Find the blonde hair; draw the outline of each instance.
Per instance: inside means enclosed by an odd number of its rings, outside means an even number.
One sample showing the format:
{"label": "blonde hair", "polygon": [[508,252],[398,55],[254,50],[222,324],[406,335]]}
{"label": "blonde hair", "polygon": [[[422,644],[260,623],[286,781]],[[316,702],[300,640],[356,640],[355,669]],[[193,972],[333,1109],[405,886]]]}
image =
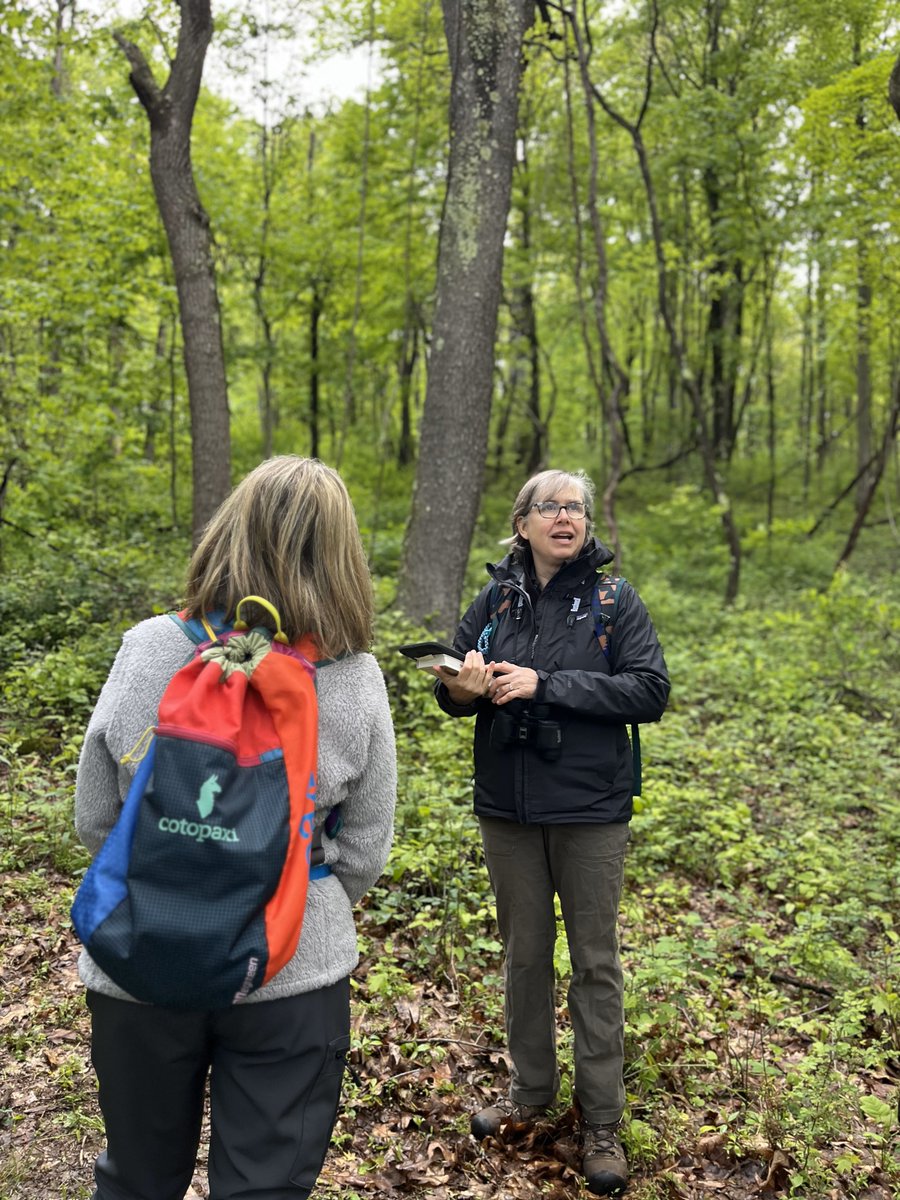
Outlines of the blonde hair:
{"label": "blonde hair", "polygon": [[[373,607],[372,585],[353,507],[345,486],[337,472],[316,459],[287,455],[265,460],[241,481],[212,517],[190,562],[185,602],[190,617],[222,609],[231,620],[238,602],[247,595],[260,595],[279,611],[283,630],[292,642],[304,634],[315,634],[322,658],[368,649],[372,639]],[[247,606],[250,623],[273,624],[261,606]]]}
{"label": "blonde hair", "polygon": [[568,472],[553,469],[540,472],[532,477],[524,484],[516,498],[511,513],[512,536],[503,542],[509,546],[512,553],[521,557],[528,546],[528,541],[521,536],[518,527],[518,520],[527,516],[534,503],[540,500],[554,498],[564,487],[573,486],[580,493],[585,505],[585,542],[591,536],[592,530],[593,503],[595,492],[594,484],[584,471]]}

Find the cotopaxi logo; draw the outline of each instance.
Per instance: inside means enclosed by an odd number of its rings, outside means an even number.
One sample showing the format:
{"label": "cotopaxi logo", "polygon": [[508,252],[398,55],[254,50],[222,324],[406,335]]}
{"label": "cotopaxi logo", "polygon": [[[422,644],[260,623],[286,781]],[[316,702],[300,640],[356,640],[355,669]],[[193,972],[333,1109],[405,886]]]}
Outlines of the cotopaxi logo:
{"label": "cotopaxi logo", "polygon": [[236,843],[240,840],[235,829],[203,823],[191,822],[184,819],[167,818],[163,817],[159,819],[158,827],[160,831],[175,834],[192,838],[198,842],[203,842],[207,840],[224,841]]}

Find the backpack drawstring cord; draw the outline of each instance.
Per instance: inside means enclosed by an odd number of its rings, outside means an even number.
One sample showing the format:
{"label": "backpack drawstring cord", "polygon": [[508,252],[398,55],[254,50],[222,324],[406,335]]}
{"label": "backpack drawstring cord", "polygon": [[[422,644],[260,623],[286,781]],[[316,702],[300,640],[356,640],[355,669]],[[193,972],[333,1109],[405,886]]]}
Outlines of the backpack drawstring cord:
{"label": "backpack drawstring cord", "polygon": [[151,745],[154,733],[154,728],[151,724],[141,734],[134,746],[120,759],[121,765],[137,764],[141,762],[145,757]]}

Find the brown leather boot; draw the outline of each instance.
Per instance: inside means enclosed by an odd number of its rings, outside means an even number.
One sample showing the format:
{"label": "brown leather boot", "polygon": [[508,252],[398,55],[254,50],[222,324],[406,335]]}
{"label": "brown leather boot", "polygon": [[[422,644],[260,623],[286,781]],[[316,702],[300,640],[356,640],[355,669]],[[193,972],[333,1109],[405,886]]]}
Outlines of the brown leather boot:
{"label": "brown leather boot", "polygon": [[585,1123],[583,1127],[583,1173],[590,1191],[598,1196],[619,1196],[624,1192],[628,1181],[628,1166],[625,1154],[617,1132],[618,1123],[603,1125],[593,1125]]}
{"label": "brown leather boot", "polygon": [[499,1132],[501,1125],[508,1123],[531,1125],[547,1112],[546,1106],[521,1104],[509,1098],[502,1098],[493,1105],[482,1109],[471,1117],[470,1126],[472,1134],[479,1139],[495,1135]]}

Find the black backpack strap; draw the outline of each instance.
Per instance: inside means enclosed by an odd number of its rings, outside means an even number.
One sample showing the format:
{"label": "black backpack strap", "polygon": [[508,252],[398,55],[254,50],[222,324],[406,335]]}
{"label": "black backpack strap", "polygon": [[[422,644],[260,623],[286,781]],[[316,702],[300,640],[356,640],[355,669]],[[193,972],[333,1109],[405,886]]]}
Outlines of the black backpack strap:
{"label": "black backpack strap", "polygon": [[601,650],[612,668],[613,664],[612,653],[612,635],[614,631],[619,599],[621,594],[621,585],[625,582],[622,577],[612,576],[604,572],[599,574],[591,598],[594,628]]}
{"label": "black backpack strap", "polygon": [[[611,671],[614,671],[613,638],[619,600],[624,579],[618,576],[612,576],[604,572],[598,575],[596,586],[592,593],[592,610],[594,621],[594,628],[601,650],[609,663]],[[634,795],[640,795],[642,787],[642,767],[639,726],[634,722],[631,726],[631,737],[633,757]]]}
{"label": "black backpack strap", "polygon": [[488,653],[492,639],[500,619],[507,611],[511,605],[513,589],[509,587],[504,587],[495,582],[490,593],[488,605],[489,613],[488,621],[477,640],[476,649],[483,655]]}

